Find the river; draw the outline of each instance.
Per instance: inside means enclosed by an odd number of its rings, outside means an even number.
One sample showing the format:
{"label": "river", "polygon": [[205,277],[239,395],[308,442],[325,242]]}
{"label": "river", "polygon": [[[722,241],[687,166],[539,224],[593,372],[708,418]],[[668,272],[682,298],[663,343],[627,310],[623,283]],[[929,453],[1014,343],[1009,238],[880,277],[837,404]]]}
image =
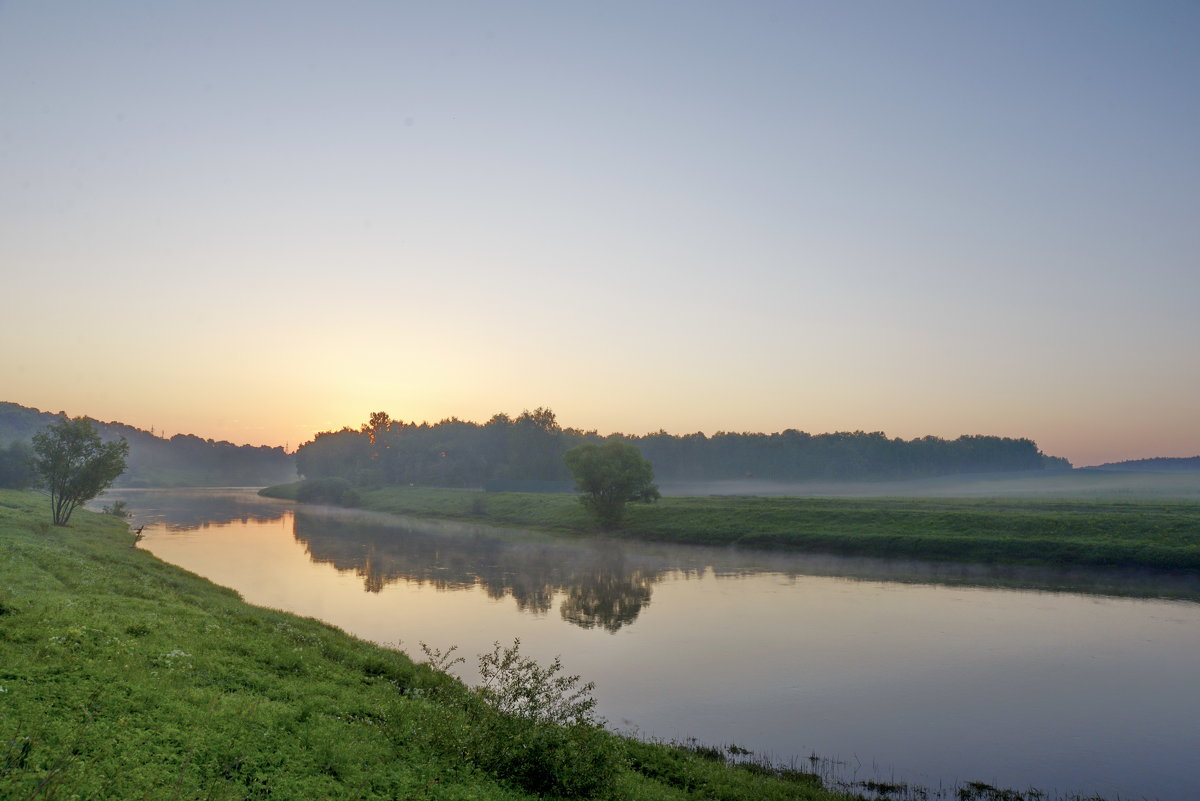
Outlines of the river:
{"label": "river", "polygon": [[[612,728],[645,736],[745,748],[847,782],[870,780],[914,783],[947,793],[954,782],[979,781],[1002,787],[1172,801],[1200,799],[1200,604],[1185,599],[1120,597],[1154,592],[1146,577],[1080,572],[1066,574],[816,557],[564,537],[468,525],[390,518],[361,512],[305,507],[259,497],[249,490],[127,491],[106,494],[129,502],[135,524],[147,524],[141,546],[164,560],[237,590],[247,601],[321,619],[368,640],[399,647],[420,660],[420,642],[471,656],[520,638],[522,651],[545,662],[560,654],[567,670],[595,683],[599,712]],[[476,678],[471,657],[457,672],[469,683]],[[1177,596],[1195,588],[1164,587]]]}

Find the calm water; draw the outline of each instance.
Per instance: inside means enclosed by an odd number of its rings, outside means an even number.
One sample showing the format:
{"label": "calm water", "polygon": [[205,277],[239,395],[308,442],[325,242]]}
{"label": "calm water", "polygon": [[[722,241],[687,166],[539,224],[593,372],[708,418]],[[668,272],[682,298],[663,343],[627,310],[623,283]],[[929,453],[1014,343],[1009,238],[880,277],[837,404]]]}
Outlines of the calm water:
{"label": "calm water", "polygon": [[[1018,788],[1180,801],[1200,799],[1200,604],[1183,600],[1148,600],[1094,592],[1144,593],[1137,577],[1082,573],[1063,575],[791,556],[560,538],[470,526],[389,519],[339,510],[311,511],[242,491],[124,491],[137,523],[148,522],[142,546],[164,559],[238,590],[248,601],[323,619],[364,638],[399,647],[420,658],[420,641],[472,655],[519,636],[523,650],[545,662],[560,653],[567,669],[595,682],[600,711],[612,727],[664,738],[743,746],[784,760],[816,754],[838,763],[843,780],[896,779],[938,787],[969,779]],[[1171,592],[1196,592],[1185,583]]]}

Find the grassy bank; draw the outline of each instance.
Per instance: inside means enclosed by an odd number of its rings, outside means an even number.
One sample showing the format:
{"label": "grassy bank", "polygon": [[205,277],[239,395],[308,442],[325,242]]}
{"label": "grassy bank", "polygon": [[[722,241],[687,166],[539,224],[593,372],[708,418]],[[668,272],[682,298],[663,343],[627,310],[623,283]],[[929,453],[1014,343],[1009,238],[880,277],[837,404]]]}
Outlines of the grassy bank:
{"label": "grassy bank", "polygon": [[549,728],[496,712],[458,682],[395,651],[364,642],[318,621],[247,605],[235,594],[132,547],[132,536],[118,519],[79,511],[67,529],[48,526],[48,505],[39,495],[0,490],[0,797],[16,799],[245,799],[512,799],[582,795],[627,799],[831,799],[844,797],[824,790],[808,774],[729,765],[716,753],[634,742],[596,729]]}
{"label": "grassy bank", "polygon": [[[1173,500],[1006,498],[894,498],[730,497],[665,497],[654,505],[629,504],[620,536],[659,541],[794,550],[859,556],[1064,567],[1123,567],[1173,571],[1200,571],[1200,502]],[[566,494],[487,493],[477,491],[421,488],[385,488],[359,493],[354,501],[363,508],[385,512],[573,532],[589,531],[593,527],[575,496]],[[295,484],[266,490],[275,497],[295,497]]]}

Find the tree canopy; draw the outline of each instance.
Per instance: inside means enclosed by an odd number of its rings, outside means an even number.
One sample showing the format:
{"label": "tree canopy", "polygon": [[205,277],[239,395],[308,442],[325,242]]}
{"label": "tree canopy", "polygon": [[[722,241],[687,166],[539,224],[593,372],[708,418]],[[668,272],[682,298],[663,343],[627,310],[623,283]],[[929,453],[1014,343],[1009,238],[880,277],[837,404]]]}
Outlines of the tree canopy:
{"label": "tree canopy", "polygon": [[950,440],[929,436],[908,440],[888,437],[880,432],[843,432],[812,434],[793,429],[774,433],[725,432],[676,435],[661,431],[640,436],[620,434],[608,435],[560,426],[552,410],[540,408],[512,417],[501,412],[482,424],[451,417],[435,423],[405,422],[378,411],[361,427],[322,432],[297,450],[296,467],[305,478],[343,477],[356,486],[415,485],[494,488],[503,491],[566,491],[571,478],[562,457],[568,450],[584,443],[600,444],[615,437],[635,445],[650,463],[659,482],[682,483],[755,479],[781,482],[904,479],[957,474],[1070,469],[1069,462],[1042,454],[1033,440],[974,434]]}
{"label": "tree canopy", "polygon": [[97,495],[112,484],[125,469],[129,447],[124,438],[104,443],[88,418],[82,417],[71,419],[65,417],[33,436],[34,466],[51,498],[53,523],[60,526],[65,526],[76,508]]}
{"label": "tree canopy", "polygon": [[585,443],[566,452],[564,459],[576,480],[577,488],[586,493],[581,499],[582,503],[596,518],[602,528],[611,529],[620,524],[626,502],[641,502],[650,503],[661,497],[657,487],[653,482],[653,468],[634,445],[614,438],[600,445]]}

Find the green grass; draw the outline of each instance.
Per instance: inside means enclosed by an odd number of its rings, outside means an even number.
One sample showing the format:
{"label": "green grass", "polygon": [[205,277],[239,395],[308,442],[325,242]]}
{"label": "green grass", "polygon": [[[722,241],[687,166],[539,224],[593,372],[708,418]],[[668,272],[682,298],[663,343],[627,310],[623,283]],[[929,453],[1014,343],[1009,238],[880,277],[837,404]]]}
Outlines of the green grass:
{"label": "green grass", "polygon": [[1183,502],[984,499],[667,498],[659,508],[630,507],[626,528],[635,535],[652,539],[831,552],[850,555],[1033,565],[1149,568],[1163,570],[1200,570],[1200,504]]}
{"label": "green grass", "polygon": [[80,510],[68,528],[48,527],[49,504],[39,495],[0,490],[0,798],[15,799],[508,799],[535,798],[520,782],[531,758],[513,751],[513,743],[542,750],[542,758],[569,777],[603,761],[605,780],[598,795],[618,799],[830,799],[842,797],[822,789],[806,774],[750,770],[712,761],[681,747],[645,744],[606,733],[574,740],[481,712],[477,697],[455,680],[401,654],[360,640],[321,622],[248,605],[235,594],[130,546],[133,539],[121,520]]}
{"label": "green grass", "polygon": [[[973,498],[673,497],[651,505],[629,504],[620,536],[657,541],[779,549],[859,556],[1060,567],[1116,567],[1189,572],[1200,571],[1200,502],[1187,500],[1017,497]],[[387,488],[362,492],[360,505],[371,510],[417,516],[476,521],[565,532],[586,532],[594,528],[575,495],[562,494],[485,493],[480,491],[424,488]],[[285,497],[294,485],[274,491],[277,497]]]}

